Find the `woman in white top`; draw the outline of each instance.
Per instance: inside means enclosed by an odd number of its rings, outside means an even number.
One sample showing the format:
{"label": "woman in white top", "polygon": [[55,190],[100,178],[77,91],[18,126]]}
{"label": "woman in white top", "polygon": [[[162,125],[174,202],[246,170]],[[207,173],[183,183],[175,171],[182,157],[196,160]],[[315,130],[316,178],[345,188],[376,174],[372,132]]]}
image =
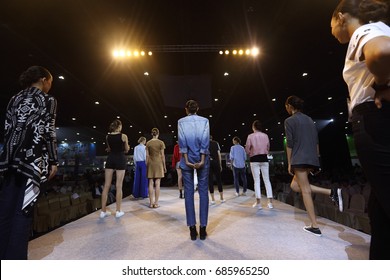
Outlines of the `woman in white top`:
{"label": "woman in white top", "polygon": [[388,1],[362,0],[342,0],[336,8],[332,16],[331,23],[332,33],[341,44],[349,43],[343,73],[344,79],[348,86],[350,98],[349,106],[350,118],[352,125],[357,153],[361,164],[372,189],[369,201],[369,213],[371,228],[370,259],[390,259],[390,239],[388,235],[390,231],[390,204],[388,203],[390,195],[390,102],[390,29],[388,25],[390,21]]}

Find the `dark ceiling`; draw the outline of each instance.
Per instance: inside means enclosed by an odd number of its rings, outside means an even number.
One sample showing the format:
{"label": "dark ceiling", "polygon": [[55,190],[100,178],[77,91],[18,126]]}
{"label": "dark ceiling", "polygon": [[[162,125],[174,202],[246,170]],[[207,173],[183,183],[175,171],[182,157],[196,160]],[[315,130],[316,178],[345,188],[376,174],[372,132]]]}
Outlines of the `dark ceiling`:
{"label": "dark ceiling", "polygon": [[[54,81],[51,93],[58,99],[58,112],[57,121],[59,141],[96,141],[99,153],[103,151],[103,144],[109,123],[118,117],[123,121],[123,133],[128,134],[131,147],[135,146],[140,135],[148,136],[152,127],[160,128],[161,137],[170,148],[176,137],[178,119],[184,115],[184,103],[187,98],[197,99],[201,106],[199,114],[210,118],[211,135],[221,144],[223,152],[229,150],[233,136],[237,135],[245,142],[254,119],[260,119],[271,139],[271,150],[283,150],[283,122],[287,115],[284,108],[285,97],[293,94],[305,98],[305,110],[315,121],[334,119],[332,133],[344,134],[347,119],[346,104],[347,89],[341,77],[345,50],[332,36],[330,30],[330,17],[339,0],[256,0],[232,1],[198,0],[194,1],[174,0],[7,0],[1,0],[0,21],[1,120],[2,124],[8,99],[20,89],[17,81],[20,73],[31,65],[43,65],[53,73]],[[112,50],[119,47],[153,50],[153,55],[119,61],[112,56]],[[244,56],[220,55],[217,50],[258,46],[261,54],[256,58]]]}

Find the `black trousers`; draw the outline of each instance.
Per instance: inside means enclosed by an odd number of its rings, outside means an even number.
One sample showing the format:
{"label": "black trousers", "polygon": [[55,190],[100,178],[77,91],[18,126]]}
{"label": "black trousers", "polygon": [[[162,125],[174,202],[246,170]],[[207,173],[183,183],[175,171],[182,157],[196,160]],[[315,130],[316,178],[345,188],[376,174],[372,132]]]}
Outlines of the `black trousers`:
{"label": "black trousers", "polygon": [[219,192],[223,192],[222,181],[221,172],[221,168],[218,160],[210,160],[209,175],[209,189],[210,193],[214,193],[214,180],[213,178],[214,174],[217,182]]}
{"label": "black trousers", "polygon": [[5,178],[0,196],[0,258],[3,260],[26,260],[28,253],[28,245],[32,220],[32,211],[27,217],[21,209],[24,198],[24,193],[26,188],[27,178],[24,176],[15,172],[9,172],[5,174]]}
{"label": "black trousers", "polygon": [[390,260],[390,103],[387,102],[383,103],[383,107],[378,110],[373,101],[357,105],[353,110],[352,119],[352,125],[355,144],[358,156],[365,174],[371,186],[371,192],[368,205],[368,213],[370,218],[371,230],[370,259],[386,260]]}

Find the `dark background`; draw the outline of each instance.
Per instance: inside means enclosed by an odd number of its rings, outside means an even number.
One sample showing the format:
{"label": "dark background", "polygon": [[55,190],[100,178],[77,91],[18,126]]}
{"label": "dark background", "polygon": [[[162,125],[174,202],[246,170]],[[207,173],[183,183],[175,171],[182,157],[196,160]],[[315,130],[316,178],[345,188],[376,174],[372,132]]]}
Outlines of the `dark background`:
{"label": "dark background", "polygon": [[[159,127],[163,141],[167,142],[167,152],[171,154],[177,131],[177,120],[184,115],[184,104],[189,97],[199,101],[201,107],[199,114],[209,118],[212,137],[220,143],[224,153],[229,151],[232,138],[237,135],[245,142],[253,121],[259,118],[271,140],[271,151],[283,151],[284,119],[288,116],[283,105],[288,95],[297,95],[305,100],[305,112],[313,118],[319,126],[320,148],[324,166],[330,169],[351,165],[345,135],[350,133],[346,108],[347,89],[342,79],[342,71],[346,47],[339,44],[331,34],[330,23],[332,13],[338,0],[248,0],[238,1],[200,0],[196,1],[162,0],[34,0],[2,0],[0,6],[0,80],[1,84],[0,103],[1,123],[3,123],[6,106],[10,97],[19,91],[18,78],[21,72],[31,65],[42,65],[49,69],[55,78],[50,93],[58,99],[57,133],[59,142],[66,141],[96,142],[98,155],[104,155],[104,141],[109,123],[119,117],[123,123],[123,132],[129,136],[130,145],[134,147],[138,138],[145,135],[149,138],[152,127]],[[134,48],[154,51],[152,56],[120,61],[113,58],[112,51],[116,48]],[[219,50],[251,47],[256,46],[261,50],[258,57],[218,55]],[[58,79],[61,74],[65,80]]]}

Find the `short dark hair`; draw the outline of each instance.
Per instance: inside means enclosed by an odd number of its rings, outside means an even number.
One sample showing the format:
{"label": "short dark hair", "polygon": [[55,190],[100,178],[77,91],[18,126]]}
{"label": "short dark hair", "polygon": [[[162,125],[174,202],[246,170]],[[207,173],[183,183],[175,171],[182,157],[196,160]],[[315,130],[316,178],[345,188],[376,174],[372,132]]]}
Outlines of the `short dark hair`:
{"label": "short dark hair", "polygon": [[44,78],[48,79],[52,77],[51,73],[45,68],[41,66],[31,66],[21,74],[19,78],[19,82],[22,88],[24,89],[29,87],[33,84],[37,82],[38,82],[39,79]]}
{"label": "short dark hair", "polygon": [[260,121],[259,120],[255,120],[252,125],[252,128],[253,126],[256,130],[261,131],[262,131],[262,125]]}
{"label": "short dark hair", "polygon": [[233,141],[236,141],[237,143],[241,143],[241,141],[239,137],[235,136],[234,138],[233,136]]}
{"label": "short dark hair", "polygon": [[304,100],[294,95],[290,96],[286,99],[285,105],[290,105],[296,109],[300,111],[303,109],[304,101]]}
{"label": "short dark hair", "polygon": [[198,103],[194,100],[188,100],[186,103],[185,107],[189,112],[189,113],[193,114],[197,112],[199,108],[199,107]]}

